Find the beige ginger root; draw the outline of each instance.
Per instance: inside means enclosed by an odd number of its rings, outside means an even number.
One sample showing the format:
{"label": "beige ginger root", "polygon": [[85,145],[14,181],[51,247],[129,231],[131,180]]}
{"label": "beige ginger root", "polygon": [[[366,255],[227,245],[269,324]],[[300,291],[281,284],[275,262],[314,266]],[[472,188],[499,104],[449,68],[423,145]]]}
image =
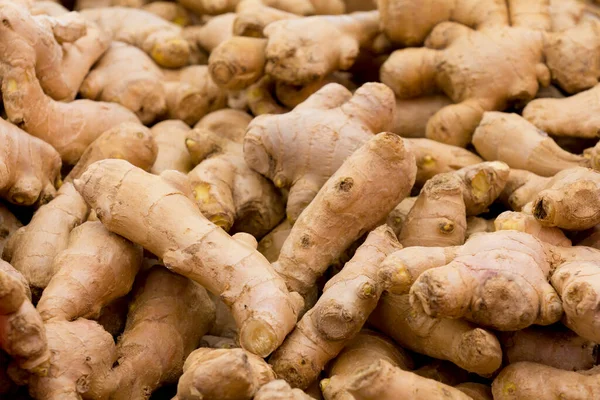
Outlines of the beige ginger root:
{"label": "beige ginger root", "polygon": [[157,64],[166,68],[178,68],[187,65],[190,57],[190,46],[183,36],[181,27],[165,20],[149,12],[140,9],[121,7],[107,7],[105,8],[88,9],[80,11],[83,17],[94,22],[104,30],[110,33],[113,40],[121,41],[140,48],[150,55]]}
{"label": "beige ginger root", "polygon": [[[416,168],[414,157],[401,138],[391,133],[382,133],[374,136],[345,160],[341,167],[332,175],[297,220],[284,244],[277,262],[273,264],[278,273],[284,278],[290,290],[298,292],[306,298],[312,296],[316,281],[337,258],[353,243],[365,233],[377,226],[401,200],[409,194],[416,176]],[[377,199],[370,198],[366,193],[377,193]]]}
{"label": "beige ginger root", "polygon": [[59,154],[50,145],[39,139],[31,136],[14,125],[0,118],[0,146],[3,150],[3,155],[0,162],[0,196],[12,203],[20,205],[32,205],[37,202],[46,203],[52,199],[56,193],[55,185],[60,179],[61,160]]}
{"label": "beige ginger root", "polygon": [[493,400],[548,400],[560,398],[572,400],[578,400],[591,399],[600,396],[600,386],[598,382],[598,376],[600,368],[596,367],[587,371],[574,372],[557,369],[550,366],[528,362],[519,362],[505,367],[492,384]]}
{"label": "beige ginger root", "polygon": [[56,255],[52,266],[55,273],[41,296],[37,308],[44,321],[59,320],[71,321],[81,317],[97,320],[103,307],[130,292],[142,261],[142,248],[107,230],[99,221],[84,223],[71,231],[67,247]]}
{"label": "beige ginger root", "polygon": [[144,10],[152,13],[168,21],[180,26],[184,27],[192,24],[192,19],[189,11],[181,5],[177,3],[166,1],[155,1],[140,7]]}
{"label": "beige ginger root", "polygon": [[10,121],[19,126],[30,134],[39,138],[53,146],[58,152],[66,164],[74,165],[79,159],[87,147],[104,132],[124,122],[139,122],[138,118],[130,111],[118,104],[98,102],[87,100],[78,100],[68,103],[57,102],[45,95],[32,69],[11,68],[4,76],[2,84],[2,92],[5,109]]}
{"label": "beige ginger root", "polygon": [[[300,15],[325,14],[340,14],[344,12],[345,8],[343,0],[260,0],[264,5]],[[236,7],[240,2],[240,0],[224,0],[220,1],[210,0],[177,0],[184,6],[200,16],[205,14],[214,15],[235,11]]]}
{"label": "beige ginger root", "polygon": [[175,400],[249,400],[253,399],[259,388],[263,385],[275,379],[276,375],[265,361],[259,357],[240,349],[213,349],[201,348],[191,353],[185,362],[183,369],[183,374],[179,380]]}
{"label": "beige ginger root", "polygon": [[[280,115],[267,115],[255,118],[249,126],[244,141],[244,154],[246,161],[250,167],[273,181],[278,188],[289,189],[289,195],[286,209],[289,220],[295,221],[303,210],[313,199],[321,187],[342,164],[345,159],[375,134],[387,130],[392,123],[394,112],[394,100],[392,91],[381,83],[368,83],[359,88],[354,94],[339,84],[326,85],[289,113]],[[313,143],[320,143],[316,147]]]}
{"label": "beige ginger root", "polygon": [[190,128],[187,124],[179,120],[167,120],[154,125],[150,130],[158,148],[156,160],[152,166],[150,172],[158,175],[167,170],[175,170],[187,174],[193,167],[191,157],[185,145],[185,140]]}
{"label": "beige ginger root", "polygon": [[405,138],[426,138],[426,129],[428,120],[437,112],[444,107],[453,103],[446,95],[435,95],[435,94],[411,99],[396,99],[396,116],[391,131]]}
{"label": "beige ginger root", "polygon": [[287,291],[285,284],[268,262],[254,248],[233,239],[225,232],[202,216],[194,202],[183,193],[172,186],[173,178],[165,176],[166,172],[159,177],[147,173],[122,160],[103,160],[94,164],[75,182],[75,186],[96,212],[99,218],[110,231],[119,234],[140,245],[162,259],[170,270],[193,279],[213,293],[219,295],[231,309],[240,330],[240,343],[244,349],[260,356],[266,356],[279,346],[295,324],[302,303],[300,297]]}
{"label": "beige ginger root", "polygon": [[558,228],[544,226],[529,212],[520,212],[506,211],[497,216],[494,222],[495,228],[496,231],[505,230],[514,230],[527,233],[546,243],[557,246],[571,246],[571,240],[567,238],[563,231]]}
{"label": "beige ginger root", "polygon": [[[444,107],[434,114],[428,122],[426,132],[427,138],[463,147],[470,143],[472,135],[481,120],[485,111],[501,110],[511,105],[523,104],[534,98],[540,85],[549,85],[550,77],[549,69],[543,64],[543,48],[542,33],[521,28],[490,28],[483,31],[474,31],[458,23],[444,22],[435,27],[423,48],[408,48],[394,52],[381,68],[381,81],[391,87],[399,99],[409,99],[439,92],[445,93],[455,104]],[[488,76],[494,70],[494,79]],[[467,67],[465,59],[469,60]]]}
{"label": "beige ginger root", "polygon": [[408,197],[403,200],[391,211],[386,220],[386,224],[391,227],[396,235],[397,236],[399,235],[404,224],[406,220],[408,214],[414,205],[417,199],[416,195],[415,197]]}
{"label": "beige ginger root", "polygon": [[542,177],[526,170],[511,169],[509,173],[508,181],[503,191],[500,196],[500,198],[505,205],[515,211],[521,211],[527,204],[531,202],[538,193],[547,187],[552,178]]}
{"label": "beige ginger root", "polygon": [[220,44],[233,36],[233,25],[236,18],[236,13],[226,13],[224,14],[215,16],[211,18],[203,25],[195,25],[184,28],[183,33],[184,36],[191,46],[192,54],[197,51],[211,52]]}
{"label": "beige ginger root", "polygon": [[371,232],[364,243],[357,249],[355,254],[339,273],[327,282],[317,303],[299,321],[295,330],[288,336],[283,344],[273,355],[269,361],[278,377],[284,379],[294,387],[305,389],[316,379],[327,363],[338,355],[343,348],[360,330],[375,307],[382,293],[386,288],[386,282],[378,278],[379,265],[388,255],[401,247],[389,226],[383,225]]}
{"label": "beige ginger root", "polygon": [[208,63],[210,74],[214,82],[220,87],[226,89],[235,91],[244,89],[256,82],[264,75],[266,62],[266,58],[265,49],[267,45],[267,39],[248,37],[234,36],[216,45],[210,55]]}
{"label": "beige ginger root", "polygon": [[279,255],[285,241],[291,232],[292,224],[286,219],[261,239],[257,248],[260,253],[271,263],[276,262],[279,257]]}
{"label": "beige ginger root", "polygon": [[313,400],[315,399],[301,390],[296,388],[291,388],[289,384],[283,380],[279,379],[270,382],[262,386],[256,393],[254,400]]}
{"label": "beige ginger root", "polygon": [[296,14],[292,13],[275,8],[267,6],[263,0],[241,0],[237,7],[232,29],[233,35],[240,36],[255,37],[260,38],[264,37],[263,33],[266,26],[276,21],[287,19],[292,19],[301,18]]}
{"label": "beige ginger root", "polygon": [[[0,256],[7,242],[12,235],[16,231],[23,226],[21,222],[14,216],[8,208],[2,204],[0,204]],[[25,280],[25,281],[27,285],[27,281]]]}
{"label": "beige ginger root", "polygon": [[48,372],[50,354],[42,319],[32,304],[29,290],[23,277],[8,263],[0,260],[0,348],[5,351],[15,360],[19,367],[33,374],[42,376]]}

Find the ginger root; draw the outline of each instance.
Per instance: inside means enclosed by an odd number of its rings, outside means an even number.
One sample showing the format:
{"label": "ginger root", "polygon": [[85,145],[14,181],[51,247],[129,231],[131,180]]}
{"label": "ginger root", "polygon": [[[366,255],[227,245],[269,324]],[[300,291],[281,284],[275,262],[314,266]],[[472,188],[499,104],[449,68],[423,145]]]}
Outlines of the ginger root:
{"label": "ginger root", "polygon": [[315,399],[301,390],[296,388],[292,389],[286,381],[279,379],[270,382],[262,386],[256,393],[254,400],[312,400]]}
{"label": "ginger root", "polygon": [[[2,204],[0,204],[0,257],[7,242],[12,235],[16,231],[23,226],[21,222],[11,213],[11,211]],[[26,279],[25,281],[26,285],[27,283]]]}
{"label": "ginger root", "polygon": [[159,175],[166,170],[175,170],[186,174],[193,169],[191,157],[185,145],[185,140],[190,128],[187,124],[179,120],[167,120],[154,125],[150,130],[158,148],[156,159],[150,171],[151,173]]}
{"label": "ginger root", "polygon": [[559,228],[543,226],[531,213],[521,212],[506,211],[497,216],[494,222],[495,231],[506,230],[514,230],[527,233],[546,243],[557,246],[571,246],[571,241]]}

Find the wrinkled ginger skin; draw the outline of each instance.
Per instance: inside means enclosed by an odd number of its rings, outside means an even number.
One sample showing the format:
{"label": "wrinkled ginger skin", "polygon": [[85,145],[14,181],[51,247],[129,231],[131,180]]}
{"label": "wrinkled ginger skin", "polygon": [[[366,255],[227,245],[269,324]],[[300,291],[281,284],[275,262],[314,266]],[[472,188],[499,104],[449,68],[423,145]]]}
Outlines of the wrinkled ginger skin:
{"label": "wrinkled ginger skin", "polygon": [[68,103],[57,102],[44,94],[32,69],[11,68],[4,76],[2,84],[2,91],[5,109],[10,121],[16,124],[29,133],[45,141],[57,150],[65,164],[75,165],[87,147],[105,131],[124,122],[139,122],[138,118],[130,111],[120,105],[112,103],[97,102],[89,100],[78,100]]}
{"label": "wrinkled ginger skin", "polygon": [[185,145],[185,139],[191,128],[181,120],[167,120],[154,125],[150,130],[158,149],[156,160],[153,164],[150,170],[151,173],[158,175],[167,170],[175,170],[187,174],[193,167],[192,161],[188,151]]}
{"label": "wrinkled ginger skin", "polygon": [[493,400],[553,400],[559,398],[574,400],[584,400],[600,397],[600,385],[598,381],[599,368],[596,367],[588,371],[577,372],[560,370],[549,366],[528,362],[519,362],[505,367],[492,384]]}
{"label": "wrinkled ginger skin", "polygon": [[87,99],[118,103],[135,113],[142,123],[147,124],[152,123],[160,115],[166,113],[166,96],[163,84],[164,78],[160,69],[153,60],[141,50],[133,46],[120,42],[113,42],[111,46],[94,67],[84,80],[79,90],[80,94]]}
{"label": "wrinkled ginger skin", "polygon": [[58,192],[57,197],[47,204],[39,208],[29,224],[16,231],[7,242],[3,252],[3,258],[11,264],[24,275],[34,291],[39,291],[47,286],[54,272],[52,265],[53,260],[58,253],[67,247],[70,231],[87,219],[89,210],[84,200],[70,183],[65,183]]}
{"label": "wrinkled ginger skin", "polygon": [[137,243],[164,260],[169,269],[196,281],[213,293],[220,296],[231,309],[240,330],[240,342],[243,348],[260,356],[266,356],[279,346],[295,324],[302,302],[298,295],[288,292],[283,281],[264,258],[254,248],[234,240],[221,229],[204,218],[192,200],[178,190],[164,177],[153,176],[122,160],[104,160],[91,165],[75,185],[96,212],[99,218],[108,229]]}
{"label": "wrinkled ginger skin", "polygon": [[37,202],[45,203],[51,200],[56,194],[55,183],[60,177],[61,162],[59,154],[50,145],[39,139],[31,136],[16,126],[0,118],[0,143],[3,153],[0,163],[0,196],[12,203],[25,206],[32,205]]}
{"label": "wrinkled ginger skin", "polygon": [[314,198],[319,190],[329,178],[342,164],[344,160],[375,134],[385,131],[389,128],[393,120],[395,110],[393,93],[385,85],[378,83],[366,83],[353,94],[341,85],[331,83],[322,88],[290,112],[282,115],[266,115],[255,118],[248,127],[244,141],[244,152],[245,160],[251,168],[272,180],[277,188],[290,189],[286,209],[288,218],[292,221],[296,220],[302,211]]}
{"label": "wrinkled ginger skin", "polygon": [[107,7],[105,8],[88,9],[80,11],[83,17],[96,23],[104,30],[110,33],[113,40],[121,41],[140,48],[153,58],[158,65],[167,68],[178,68],[187,65],[190,55],[190,46],[183,36],[181,27],[165,20],[149,12],[139,9],[123,7]]}
{"label": "wrinkled ginger skin", "polygon": [[[281,251],[280,256],[274,267],[285,280],[290,290],[299,292],[306,298],[314,288],[315,282],[341,253],[366,232],[374,228],[401,200],[409,195],[416,177],[416,166],[413,154],[404,144],[401,138],[391,133],[382,133],[374,136],[344,161],[342,165],[329,179],[302,213],[294,225]],[[370,198],[366,193],[377,193],[377,199]]]}
{"label": "wrinkled ginger skin", "polygon": [[142,248],[109,231],[98,221],[84,223],[72,230],[67,248],[55,256],[52,269],[56,271],[42,295],[37,308],[44,321],[57,320],[71,321],[80,317],[94,319],[98,318],[103,307],[130,292],[136,275],[142,263]]}
{"label": "wrinkled ginger skin", "polygon": [[305,390],[315,380],[328,362],[337,356],[344,346],[360,331],[368,316],[375,307],[387,283],[378,278],[379,264],[391,253],[401,247],[390,227],[383,225],[370,233],[365,241],[356,251],[354,256],[339,273],[327,282],[319,299],[314,307],[306,313],[298,323],[296,328],[270,359],[270,363],[279,378],[284,379],[293,386]]}
{"label": "wrinkled ginger skin", "polygon": [[216,349],[200,348],[191,353],[184,365],[183,374],[179,380],[175,400],[194,400],[200,398],[204,400],[252,400],[260,387],[276,378],[275,374],[267,363],[259,357],[240,349]]}
{"label": "wrinkled ginger skin", "polygon": [[0,260],[0,348],[15,360],[20,368],[37,375],[43,375],[47,372],[50,356],[43,323],[41,318],[28,297],[29,290],[21,275],[8,263]]}

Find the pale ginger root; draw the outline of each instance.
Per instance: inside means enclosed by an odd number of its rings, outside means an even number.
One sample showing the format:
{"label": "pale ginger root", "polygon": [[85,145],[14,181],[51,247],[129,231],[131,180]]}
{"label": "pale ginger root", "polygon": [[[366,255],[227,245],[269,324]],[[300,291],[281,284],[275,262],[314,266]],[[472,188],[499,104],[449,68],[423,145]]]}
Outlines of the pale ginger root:
{"label": "pale ginger root", "polygon": [[251,400],[261,386],[275,379],[276,375],[271,368],[262,358],[241,349],[213,349],[201,348],[191,353],[185,362],[183,369],[183,374],[179,380],[175,400]]}
{"label": "pale ginger root", "polygon": [[151,0],[75,0],[75,10],[83,10],[91,8],[118,7],[125,7],[140,8]]}
{"label": "pale ginger root", "polygon": [[[246,232],[260,238],[276,226],[285,216],[284,204],[279,193],[270,181],[249,167],[244,159],[243,144],[243,129],[251,121],[251,117],[245,113],[246,118],[239,118],[239,122],[243,125],[225,135],[205,129],[201,121],[194,130],[188,132],[185,141],[193,163],[198,165],[188,175],[195,199],[202,214],[209,220],[227,231]],[[244,114],[240,110],[235,112]]]}
{"label": "pale ginger root", "polygon": [[163,83],[164,77],[160,69],[151,58],[138,48],[124,43],[115,41],[90,72],[79,89],[79,93],[86,99],[114,102],[122,105],[135,113],[142,123],[147,124],[152,122],[160,115],[164,114],[167,110],[166,95]]}
{"label": "pale ginger root", "polygon": [[509,173],[508,181],[503,191],[500,196],[500,200],[508,207],[515,211],[521,211],[527,204],[531,202],[538,193],[547,187],[552,178],[542,177],[526,170],[511,169]]}
{"label": "pale ginger root", "polygon": [[[343,0],[260,0],[264,5],[299,15],[326,14],[340,14],[344,12],[345,8]],[[215,15],[235,11],[237,6],[242,1],[238,0],[178,0],[178,2],[198,15],[205,15],[203,14]]]}
{"label": "pale ginger root", "polygon": [[185,140],[190,128],[187,124],[179,120],[167,120],[154,125],[150,130],[158,148],[156,160],[152,166],[150,172],[158,175],[167,170],[175,170],[186,174],[193,169],[192,159],[185,145]]}
{"label": "pale ginger root", "polygon": [[200,26],[196,25],[184,28],[183,35],[190,45],[192,55],[196,52],[211,52],[220,44],[233,36],[233,25],[236,18],[236,13],[227,13],[210,18],[205,24]]}
{"label": "pale ginger root", "polygon": [[91,67],[110,46],[110,38],[95,25],[87,22],[76,13],[69,13],[55,17],[41,15],[33,17],[28,10],[12,1],[3,0],[0,4],[0,16],[4,22],[0,28],[2,47],[0,54],[1,63],[6,68],[35,68],[35,72],[45,93],[56,100],[70,101],[74,99],[82,82]]}
{"label": "pale ginger root", "polygon": [[222,109],[210,113],[203,117],[193,128],[196,128],[208,130],[215,133],[220,136],[232,141],[237,142],[242,141],[246,133],[246,129],[253,118],[252,116],[247,113],[240,110],[232,109]]}
{"label": "pale ginger root", "polygon": [[299,321],[296,328],[272,356],[269,361],[278,377],[284,379],[294,387],[305,389],[316,379],[327,363],[338,355],[344,347],[358,333],[377,304],[382,293],[386,288],[386,282],[378,277],[379,266],[388,255],[401,247],[391,229],[384,224],[371,232],[364,243],[357,249],[355,254],[339,273],[327,282],[317,303]]}
{"label": "pale ginger root", "polygon": [[474,400],[494,400],[492,395],[491,386],[479,383],[470,382],[466,382],[455,386],[455,389],[457,389],[464,393]]}
{"label": "pale ginger root", "polygon": [[290,110],[283,106],[274,98],[275,82],[270,76],[264,76],[258,81],[250,86],[246,90],[246,99],[251,113],[256,116],[267,114],[283,114],[289,112]]}
{"label": "pale ginger root", "polygon": [[215,84],[211,77],[207,66],[199,65],[193,65],[177,70],[163,70],[166,81],[165,86],[166,94],[167,114],[169,118],[182,120],[189,125],[195,124],[203,117],[209,113],[226,107],[227,101],[227,93]]}
{"label": "pale ginger root", "polygon": [[459,390],[452,387],[430,379],[424,378],[414,373],[395,367],[385,360],[379,360],[375,364],[359,370],[348,379],[348,391],[357,400],[391,400],[401,398],[440,399],[442,398],[450,400],[473,400]]}
{"label": "pale ginger root", "polygon": [[529,234],[515,231],[499,231],[491,233],[484,233],[471,237],[462,248],[457,249],[457,257],[445,265],[424,271],[416,279],[410,290],[411,303],[415,307],[422,307],[427,315],[436,318],[465,318],[482,326],[502,331],[509,331],[522,329],[533,324],[549,325],[558,321],[563,313],[561,302],[554,288],[547,281],[553,269],[546,256],[544,244]]}
{"label": "pale ginger root", "polygon": [[501,110],[513,105],[523,104],[534,98],[540,85],[549,85],[550,77],[549,69],[543,64],[543,41],[541,32],[518,28],[500,27],[487,29],[483,31],[474,31],[458,23],[446,22],[437,25],[428,38],[424,48],[409,48],[394,52],[381,68],[381,81],[393,89],[399,99],[409,99],[439,92],[445,93],[455,104],[443,107],[428,120],[426,131],[427,138],[462,147],[470,143],[472,135],[482,118],[485,111]]}
{"label": "pale ginger root", "polygon": [[396,99],[396,114],[393,126],[390,131],[406,138],[425,138],[427,124],[430,118],[441,109],[452,104],[452,102],[446,95],[429,95],[411,99]]}
{"label": "pale ginger root", "polygon": [[254,400],[313,400],[315,399],[301,390],[296,388],[291,388],[289,384],[283,380],[279,379],[270,382],[262,386],[256,393]]}
{"label": "pale ginger root", "polygon": [[93,142],[89,145],[77,163],[65,178],[64,182],[71,182],[81,176],[88,166],[99,160],[115,158],[126,160],[132,164],[147,171],[151,168],[157,159],[158,147],[153,135],[149,129],[138,123],[123,123],[103,133]]}
{"label": "pale ginger root", "polygon": [[[12,235],[16,231],[23,226],[21,222],[12,214],[10,210],[0,203],[0,257],[7,242]],[[26,285],[27,283],[26,279],[25,281]]]}
{"label": "pale ginger root", "polygon": [[345,159],[375,134],[386,130],[390,127],[394,113],[394,100],[392,91],[381,83],[368,83],[359,88],[354,94],[339,84],[326,85],[289,113],[271,116],[267,115],[255,118],[249,126],[244,141],[244,154],[246,161],[250,167],[273,181],[278,188],[289,189],[286,211],[289,219],[294,222],[306,206],[310,203],[327,180],[342,164]]}
{"label": "pale ginger root", "polygon": [[427,315],[418,303],[411,307],[408,295],[385,294],[381,299],[378,306],[369,319],[369,323],[392,338],[402,347],[443,360],[448,360],[468,371],[483,375],[490,375],[502,365],[502,352],[497,338],[492,332],[474,325],[464,320],[442,319],[433,318]]}
{"label": "pale ginger root", "polygon": [[408,197],[403,200],[391,211],[386,220],[386,224],[392,228],[397,237],[400,233],[402,228],[408,214],[414,205],[418,197]]}
{"label": "pale ginger root", "polygon": [[88,215],[89,210],[84,200],[70,183],[65,183],[58,192],[57,196],[50,202],[37,210],[29,224],[16,231],[6,243],[3,253],[3,259],[9,262],[24,275],[34,291],[34,295],[39,296],[41,290],[47,286],[54,272],[52,263],[56,255],[67,247],[70,231],[85,221]]}
{"label": "pale ginger root", "polygon": [[111,35],[112,40],[121,41],[140,48],[150,55],[157,64],[166,68],[177,68],[187,65],[190,57],[190,46],[183,36],[181,26],[175,24],[165,20],[149,12],[140,9],[121,7],[108,7],[106,8],[87,9],[80,12],[83,17],[94,22]]}
{"label": "pale ginger root", "polygon": [[[341,167],[333,174],[306,208],[295,223],[281,250],[280,256],[273,266],[284,279],[290,290],[298,292],[306,299],[314,296],[315,282],[344,251],[365,233],[376,227],[402,199],[409,195],[416,176],[416,168],[414,157],[401,138],[391,133],[382,133],[374,136],[345,160]],[[372,198],[366,193],[377,193],[377,199]]]}
{"label": "pale ginger root", "polygon": [[437,175],[426,182],[415,203],[408,214],[398,237],[403,246],[416,246],[439,247],[458,245],[463,244],[466,238],[467,216],[475,216],[485,211],[493,203],[503,190],[508,178],[509,172],[508,166],[501,162],[486,162],[465,167],[457,171]]}
{"label": "pale ginger root", "polygon": [[472,216],[467,218],[467,227],[465,233],[465,238],[467,239],[471,236],[478,233],[487,232],[493,232],[496,230],[495,225],[495,220],[488,220],[484,218],[476,217]]}
{"label": "pale ginger root", "polygon": [[0,161],[0,196],[12,203],[20,205],[32,205],[37,202],[46,203],[52,199],[56,194],[55,184],[60,180],[61,161],[60,156],[50,145],[39,139],[31,136],[16,126],[0,118],[0,146],[3,150],[3,155]]}
{"label": "pale ginger root", "polygon": [[220,87],[229,90],[235,91],[244,89],[256,82],[264,75],[267,61],[265,51],[267,44],[267,40],[262,38],[234,36],[222,42],[211,52],[208,63],[211,77],[214,82]]}
{"label": "pale ginger root", "polygon": [[330,377],[322,380],[320,384],[323,394],[326,400],[352,400],[355,398],[346,391],[347,387],[347,381],[356,371],[369,366],[380,360],[384,360],[394,366],[406,370],[411,370],[414,366],[413,362],[409,354],[401,348],[397,347],[390,339],[376,332],[364,329],[356,335],[354,339],[347,344],[339,355],[330,364],[328,373]]}
{"label": "pale ginger root", "polygon": [[233,35],[262,38],[264,29],[269,24],[280,20],[301,18],[296,14],[292,13],[268,6],[261,0],[241,0],[236,9],[235,19],[232,28]]}
{"label": "pale ginger root", "polygon": [[[244,349],[260,356],[266,356],[281,344],[296,322],[302,303],[299,295],[288,292],[284,282],[264,257],[253,248],[232,238],[225,232],[202,216],[195,203],[185,194],[172,186],[173,177],[165,175],[168,170],[159,177],[146,173],[123,160],[103,160],[94,164],[75,182],[75,186],[96,212],[99,218],[108,229],[129,239],[161,258],[169,269],[195,280],[214,294],[219,295],[231,309],[240,331],[240,343]],[[178,175],[184,179],[186,175]]]}
{"label": "pale ginger root", "polygon": [[496,231],[505,230],[514,230],[527,233],[546,243],[557,246],[571,246],[571,241],[559,228],[553,227],[549,227],[541,225],[530,212],[522,212],[506,211],[497,216],[494,222],[495,228]]}
{"label": "pale ginger root", "polygon": [[582,400],[600,397],[600,384],[598,380],[600,368],[596,367],[586,371],[575,372],[561,370],[548,366],[531,362],[520,362],[506,366],[492,383],[493,400],[552,400],[560,398],[571,400]]}
{"label": "pale ginger root", "polygon": [[117,104],[98,102],[87,100],[78,100],[68,103],[58,102],[45,95],[32,69],[11,68],[4,76],[2,84],[2,92],[5,110],[10,121],[16,124],[30,134],[43,140],[51,145],[58,151],[65,164],[74,165],[82,155],[87,147],[104,132],[124,122],[139,122],[138,118],[131,111]]}
{"label": "pale ginger root", "polygon": [[55,256],[52,267],[55,272],[37,305],[37,309],[44,321],[59,320],[71,321],[80,318],[97,319],[103,307],[130,292],[136,275],[142,263],[142,248],[107,230],[99,221],[84,223],[71,231],[67,247]]}
{"label": "pale ginger root", "polygon": [[534,362],[561,369],[573,371],[591,369],[597,362],[598,344],[583,338],[562,326],[552,326],[550,327],[531,327],[515,332],[503,332],[498,335],[502,345],[504,356],[508,364],[524,361]]}
{"label": "pale ginger root", "polygon": [[432,177],[439,174],[458,170],[467,166],[484,162],[481,158],[475,154],[463,148],[442,143],[427,139],[405,139],[415,156],[418,169],[416,181],[416,185],[421,186]]}
{"label": "pale ginger root", "polygon": [[289,220],[286,219],[262,238],[258,244],[257,250],[271,263],[276,262],[279,257],[281,249],[284,243],[291,231],[292,225]]}
{"label": "pale ginger root", "polygon": [[48,372],[50,354],[42,319],[31,302],[31,295],[23,276],[18,273],[10,264],[0,260],[0,348],[7,352],[10,357],[14,359],[19,367],[33,374],[42,376]]}
{"label": "pale ginger root", "polygon": [[533,124],[537,128],[556,136],[560,136],[595,139],[599,136],[600,126],[600,119],[597,115],[600,110],[600,84],[590,89],[567,98],[559,99],[548,98],[542,99],[537,99],[529,103],[523,111],[523,117]]}
{"label": "pale ginger root", "polygon": [[[552,176],[564,169],[581,166],[586,166],[590,163],[586,157],[570,153],[564,150],[551,138],[544,132],[517,114],[510,114],[498,112],[486,112],[483,117],[473,136],[472,142],[479,154],[489,161],[497,160],[502,161],[512,168],[527,170],[541,176]],[[541,100],[535,100],[531,104]]]}
{"label": "pale ginger root", "polygon": [[155,1],[141,7],[141,9],[149,12],[177,25],[184,27],[192,24],[192,19],[189,11],[179,4],[177,3],[166,1]]}

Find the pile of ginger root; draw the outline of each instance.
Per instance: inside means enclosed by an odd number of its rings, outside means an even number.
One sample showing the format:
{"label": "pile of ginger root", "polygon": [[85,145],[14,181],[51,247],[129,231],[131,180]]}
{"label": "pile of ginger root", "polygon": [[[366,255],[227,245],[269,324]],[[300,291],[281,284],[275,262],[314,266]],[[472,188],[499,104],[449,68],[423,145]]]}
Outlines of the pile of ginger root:
{"label": "pile of ginger root", "polygon": [[33,400],[571,400],[600,399],[600,39],[600,1],[578,0],[0,0],[0,399]]}

